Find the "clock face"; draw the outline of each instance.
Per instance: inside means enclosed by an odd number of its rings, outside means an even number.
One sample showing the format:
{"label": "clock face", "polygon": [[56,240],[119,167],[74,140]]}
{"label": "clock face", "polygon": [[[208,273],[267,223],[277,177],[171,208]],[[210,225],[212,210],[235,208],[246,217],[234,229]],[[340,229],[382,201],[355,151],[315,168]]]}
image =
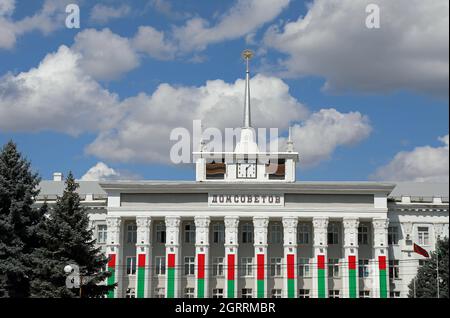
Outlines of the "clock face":
{"label": "clock face", "polygon": [[247,161],[245,162],[241,162],[237,163],[237,178],[243,178],[241,179],[250,178],[256,178],[257,174],[257,166],[256,161]]}

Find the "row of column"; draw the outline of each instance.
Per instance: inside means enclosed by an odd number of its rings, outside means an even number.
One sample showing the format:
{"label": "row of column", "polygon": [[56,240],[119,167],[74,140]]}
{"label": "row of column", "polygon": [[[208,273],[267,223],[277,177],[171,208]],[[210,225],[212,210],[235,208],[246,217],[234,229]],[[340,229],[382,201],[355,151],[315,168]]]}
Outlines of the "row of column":
{"label": "row of column", "polygon": [[[344,236],[343,254],[345,258],[343,269],[343,289],[345,298],[357,298],[359,293],[358,264],[358,234],[359,218],[343,218]],[[136,254],[137,264],[136,298],[148,298],[151,294],[151,281],[150,277],[151,259],[151,218],[147,216],[136,216],[137,232]],[[181,217],[168,215],[165,219],[166,227],[166,298],[176,298],[183,297],[180,293],[180,231]],[[326,298],[328,293],[327,258],[327,249],[328,217],[314,217],[313,222],[313,244],[314,256],[312,296],[316,298]],[[284,251],[283,277],[284,281],[283,298],[296,298],[298,293],[297,284],[297,233],[298,217],[283,217]],[[195,255],[196,281],[196,298],[207,298],[209,289],[209,235],[210,219],[207,215],[194,217],[196,229]],[[373,252],[376,268],[373,277],[374,286],[371,288],[374,298],[387,298],[389,285],[386,267],[388,261],[387,254],[387,242],[388,220],[384,218],[372,220],[373,225],[374,241]],[[225,228],[225,279],[224,298],[236,298],[238,294],[238,236],[239,216],[225,216],[224,220]],[[269,298],[267,287],[268,268],[267,264],[268,256],[268,233],[269,217],[253,217],[254,231],[254,252],[256,264],[255,295],[259,298]],[[122,240],[121,221],[120,217],[107,217],[108,238],[107,253],[109,257],[108,269],[112,274],[108,280],[108,284],[117,283],[117,288],[108,295],[110,298],[121,297],[122,285],[122,258],[120,244]]]}

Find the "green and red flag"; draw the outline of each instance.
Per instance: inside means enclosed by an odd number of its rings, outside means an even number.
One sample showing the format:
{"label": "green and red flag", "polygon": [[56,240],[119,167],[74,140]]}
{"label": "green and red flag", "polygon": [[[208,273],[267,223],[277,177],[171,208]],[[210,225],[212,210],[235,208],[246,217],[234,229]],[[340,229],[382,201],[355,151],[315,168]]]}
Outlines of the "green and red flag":
{"label": "green and red flag", "polygon": [[235,255],[230,253],[227,257],[227,266],[228,264],[227,273],[227,298],[234,298],[235,296]]}

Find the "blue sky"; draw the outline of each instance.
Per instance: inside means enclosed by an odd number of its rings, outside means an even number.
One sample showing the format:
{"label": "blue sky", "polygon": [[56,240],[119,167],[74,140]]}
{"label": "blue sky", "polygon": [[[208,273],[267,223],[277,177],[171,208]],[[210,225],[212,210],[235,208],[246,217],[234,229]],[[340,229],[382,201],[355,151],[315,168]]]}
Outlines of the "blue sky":
{"label": "blue sky", "polygon": [[[406,7],[402,11],[388,1],[288,1],[178,1],[160,0],[138,1],[66,1],[80,4],[81,29],[65,28],[65,1],[22,1],[0,0],[0,145],[12,138],[44,179],[50,178],[53,172],[72,170],[77,177],[96,178],[194,179],[193,165],[174,166],[168,162],[170,143],[167,132],[178,126],[186,126],[194,119],[205,119],[218,127],[238,127],[242,121],[243,93],[239,79],[244,77],[244,65],[239,53],[247,47],[257,54],[252,61],[252,76],[259,76],[252,83],[254,125],[279,127],[284,135],[289,124],[294,125],[295,146],[304,162],[297,171],[298,180],[387,180],[448,181],[448,1],[403,1]],[[380,5],[381,29],[367,29],[364,25],[366,16],[365,5],[371,2]],[[86,172],[100,162],[105,164],[87,176]],[[221,88],[228,98],[222,99]]]}

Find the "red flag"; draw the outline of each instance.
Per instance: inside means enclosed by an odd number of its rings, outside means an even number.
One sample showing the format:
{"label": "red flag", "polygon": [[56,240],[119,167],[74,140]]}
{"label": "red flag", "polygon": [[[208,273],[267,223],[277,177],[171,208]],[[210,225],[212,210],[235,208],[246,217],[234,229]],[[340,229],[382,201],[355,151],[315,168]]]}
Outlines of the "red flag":
{"label": "red flag", "polygon": [[414,252],[419,254],[427,258],[429,258],[429,254],[428,253],[425,249],[414,243],[413,248]]}

